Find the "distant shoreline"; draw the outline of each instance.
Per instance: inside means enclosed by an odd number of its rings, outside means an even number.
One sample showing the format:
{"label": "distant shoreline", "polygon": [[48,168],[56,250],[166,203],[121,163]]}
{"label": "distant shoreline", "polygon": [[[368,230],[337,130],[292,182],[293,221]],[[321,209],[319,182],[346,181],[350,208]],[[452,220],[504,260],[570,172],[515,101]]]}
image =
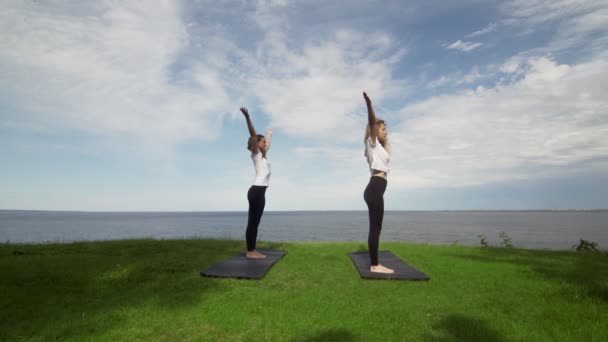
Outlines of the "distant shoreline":
{"label": "distant shoreline", "polygon": [[[500,243],[500,232],[508,234],[516,246],[537,249],[567,249],[582,239],[597,242],[604,249],[608,244],[608,234],[606,223],[608,219],[608,210],[562,210],[486,211],[386,211],[384,218],[383,241],[403,241],[437,243],[458,243],[468,245],[479,245],[481,235],[494,244]],[[18,211],[0,211],[0,241],[29,242],[101,240],[132,238],[181,238],[198,237],[238,239],[242,238],[247,215],[246,211],[232,212],[146,212]],[[368,211],[268,211],[264,216],[260,239],[271,241],[357,241],[367,239]]]}
{"label": "distant shoreline", "polygon": [[[235,211],[233,210],[227,210],[207,211],[203,210],[191,211],[111,211],[79,210],[41,210],[19,209],[0,209],[0,212],[26,212],[33,213],[37,212],[44,213],[105,213],[109,214],[114,213],[135,213],[139,214],[152,213],[248,213],[244,210]],[[421,210],[385,210],[385,212],[608,212],[608,208],[604,209],[465,209]],[[266,213],[296,213],[300,212],[304,213],[319,212],[333,212],[337,213],[344,212],[367,212],[367,210],[267,210]]]}

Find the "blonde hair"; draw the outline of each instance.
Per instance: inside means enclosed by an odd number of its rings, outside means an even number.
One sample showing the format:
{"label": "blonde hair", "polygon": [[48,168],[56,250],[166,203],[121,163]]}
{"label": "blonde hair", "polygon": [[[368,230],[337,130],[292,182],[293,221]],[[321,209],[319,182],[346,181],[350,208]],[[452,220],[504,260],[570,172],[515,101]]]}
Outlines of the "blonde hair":
{"label": "blonde hair", "polygon": [[[366,145],[365,155],[367,155],[367,141],[370,137],[371,135],[371,131],[369,123],[366,127],[364,142]],[[380,141],[380,143],[386,151],[390,151],[390,145],[387,138],[385,141]],[[374,125],[374,129],[378,129],[379,125],[382,124],[386,125],[385,121],[381,119],[376,119],[376,121]],[[371,142],[374,143],[376,142]]]}

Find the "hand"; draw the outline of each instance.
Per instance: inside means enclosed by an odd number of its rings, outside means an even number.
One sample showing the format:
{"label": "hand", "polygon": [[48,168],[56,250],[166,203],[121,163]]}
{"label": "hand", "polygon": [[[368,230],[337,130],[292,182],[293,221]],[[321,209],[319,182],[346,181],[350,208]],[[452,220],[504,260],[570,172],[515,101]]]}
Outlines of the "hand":
{"label": "hand", "polygon": [[249,114],[247,108],[243,107],[241,107],[240,110],[243,114],[245,117],[249,117]]}
{"label": "hand", "polygon": [[367,92],[363,92],[363,96],[367,104],[367,105],[371,105],[371,100],[366,93]]}
{"label": "hand", "polygon": [[268,129],[266,135],[270,137],[270,135],[271,137],[273,133],[272,130],[269,129],[269,131]]}

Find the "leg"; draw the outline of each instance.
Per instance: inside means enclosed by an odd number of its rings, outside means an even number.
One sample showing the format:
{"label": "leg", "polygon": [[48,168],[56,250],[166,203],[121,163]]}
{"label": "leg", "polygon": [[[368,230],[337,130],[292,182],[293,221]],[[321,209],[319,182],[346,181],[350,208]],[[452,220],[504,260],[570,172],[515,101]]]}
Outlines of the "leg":
{"label": "leg", "polygon": [[255,243],[257,236],[257,231],[259,224],[260,219],[259,215],[258,202],[256,195],[256,189],[252,186],[249,190],[247,195],[249,204],[248,218],[248,222],[246,232],[247,251],[253,251],[255,248]]}
{"label": "leg", "polygon": [[377,211],[378,217],[376,218],[376,222],[378,229],[378,242],[379,244],[379,239],[382,229],[383,225],[384,211],[384,201],[383,197],[384,191],[382,191],[378,197]]}
{"label": "leg", "polygon": [[364,191],[364,198],[368,207],[369,221],[368,246],[370,257],[371,266],[378,266],[378,250],[380,230],[378,222],[379,215],[378,194],[373,177]]}
{"label": "leg", "polygon": [[246,257],[251,258],[263,258],[266,256],[254,250],[256,249],[257,236],[259,224],[264,210],[265,202],[265,188],[252,186],[248,192],[249,208],[248,223],[246,231],[247,251]]}
{"label": "leg", "polygon": [[252,251],[256,249],[257,239],[258,228],[264,211],[265,205],[265,196],[264,192],[260,191],[257,195],[257,199],[256,200],[257,204],[254,210],[255,210],[255,229],[252,238],[253,247]]}
{"label": "leg", "polygon": [[369,228],[368,241],[368,246],[370,257],[370,262],[371,266],[378,266],[378,254],[379,240],[381,228],[381,207],[378,202],[377,197],[368,202],[369,218],[370,224]]}
{"label": "leg", "polygon": [[382,227],[384,212],[384,204],[383,195],[386,188],[386,181],[383,179],[375,179],[372,177],[364,195],[368,206],[369,214],[370,226],[368,238],[368,247],[370,255],[370,269],[372,272],[385,273],[393,273],[394,271],[379,264],[378,255],[379,239]]}

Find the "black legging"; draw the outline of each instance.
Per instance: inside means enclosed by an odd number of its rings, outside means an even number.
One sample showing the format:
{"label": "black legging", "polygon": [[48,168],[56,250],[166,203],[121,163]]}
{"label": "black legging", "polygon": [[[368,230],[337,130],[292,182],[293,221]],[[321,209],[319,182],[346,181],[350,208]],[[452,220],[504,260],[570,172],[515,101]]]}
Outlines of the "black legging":
{"label": "black legging", "polygon": [[378,266],[378,250],[380,233],[382,228],[382,224],[384,213],[384,203],[383,196],[387,186],[387,180],[381,177],[376,176],[372,176],[364,192],[364,198],[369,210],[369,221],[370,223],[368,239],[368,247],[370,256],[371,266]]}
{"label": "black legging", "polygon": [[268,186],[260,186],[252,185],[249,190],[247,196],[249,204],[248,224],[246,230],[247,251],[251,251],[255,250],[257,237],[258,228],[265,206],[265,193]]}

